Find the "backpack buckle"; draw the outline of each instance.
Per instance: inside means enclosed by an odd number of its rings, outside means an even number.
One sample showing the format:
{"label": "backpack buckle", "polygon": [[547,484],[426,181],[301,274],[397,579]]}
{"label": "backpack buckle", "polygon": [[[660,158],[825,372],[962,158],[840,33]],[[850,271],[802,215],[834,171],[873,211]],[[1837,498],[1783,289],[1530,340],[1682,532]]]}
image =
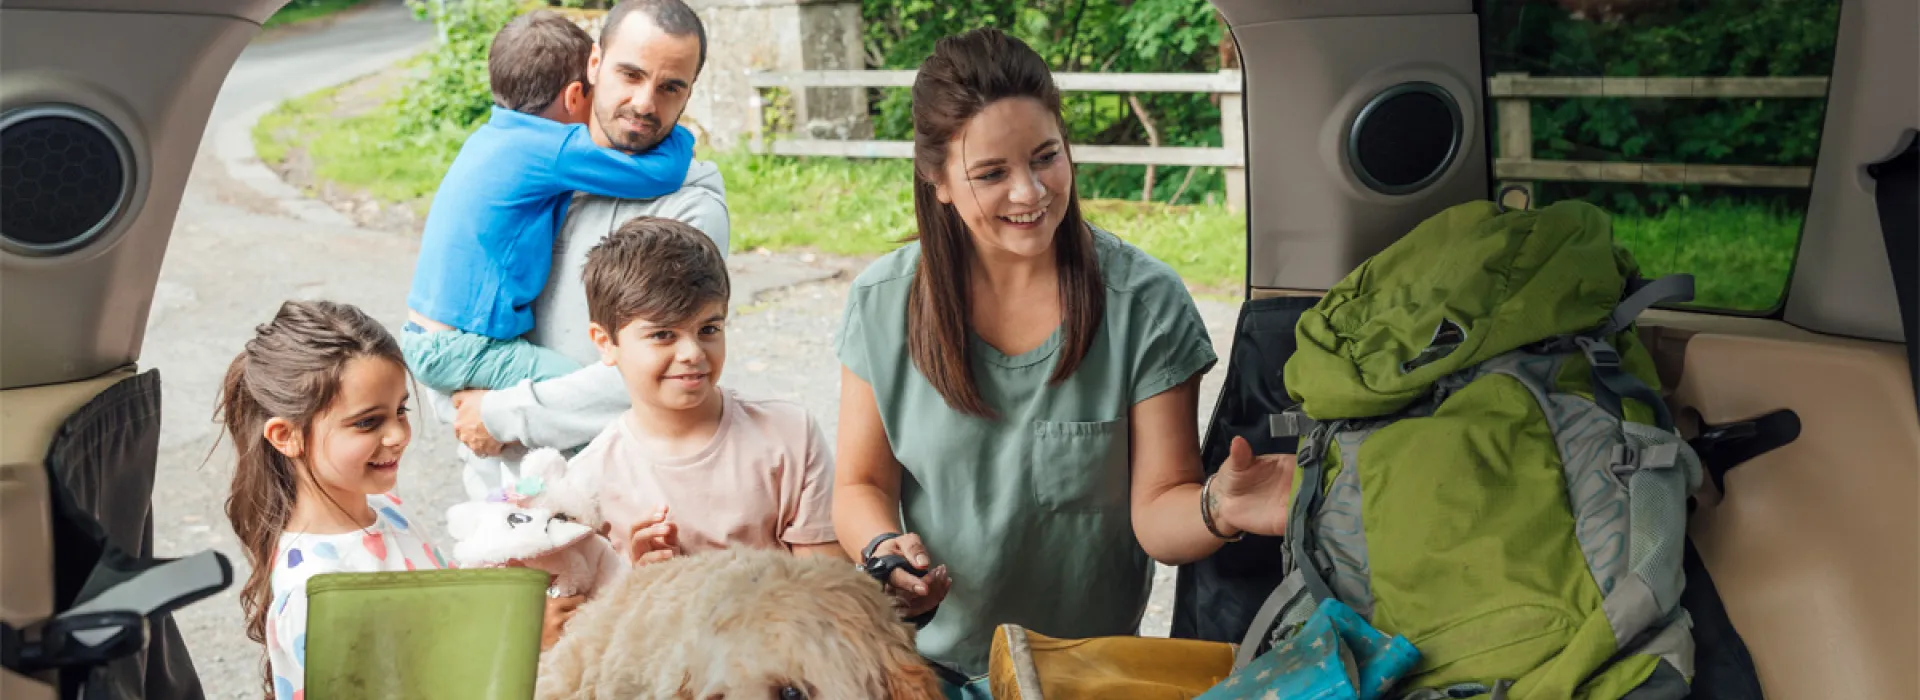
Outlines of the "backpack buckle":
{"label": "backpack buckle", "polygon": [[1300,437],[1306,435],[1318,426],[1318,422],[1295,410],[1289,410],[1284,412],[1269,415],[1269,429],[1270,437],[1277,438]]}
{"label": "backpack buckle", "polygon": [[1586,357],[1591,367],[1596,368],[1615,368],[1621,366],[1621,358],[1617,351],[1603,341],[1585,337],[1579,337],[1574,340]]}
{"label": "backpack buckle", "polygon": [[1665,469],[1672,468],[1678,464],[1679,455],[1677,444],[1658,444],[1640,450],[1626,444],[1616,445],[1613,450],[1611,468],[1614,474],[1624,476],[1641,469]]}
{"label": "backpack buckle", "polygon": [[[1296,465],[1303,467],[1314,463],[1314,460],[1320,457],[1323,450],[1322,443],[1328,438],[1329,424],[1313,421],[1304,434],[1298,441],[1295,453]],[[1305,420],[1311,420],[1301,416]]]}

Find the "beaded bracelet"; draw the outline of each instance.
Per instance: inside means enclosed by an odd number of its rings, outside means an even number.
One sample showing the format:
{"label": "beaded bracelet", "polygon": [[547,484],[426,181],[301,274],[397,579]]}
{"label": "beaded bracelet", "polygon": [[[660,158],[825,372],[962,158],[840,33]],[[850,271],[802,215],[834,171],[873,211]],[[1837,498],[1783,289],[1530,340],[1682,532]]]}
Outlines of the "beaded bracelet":
{"label": "beaded bracelet", "polygon": [[1203,522],[1208,531],[1217,538],[1230,542],[1236,542],[1241,540],[1246,533],[1242,532],[1229,536],[1221,533],[1215,523],[1210,505],[1211,501],[1210,492],[1211,483],[1218,474],[1217,472],[1204,479],[1200,501]]}

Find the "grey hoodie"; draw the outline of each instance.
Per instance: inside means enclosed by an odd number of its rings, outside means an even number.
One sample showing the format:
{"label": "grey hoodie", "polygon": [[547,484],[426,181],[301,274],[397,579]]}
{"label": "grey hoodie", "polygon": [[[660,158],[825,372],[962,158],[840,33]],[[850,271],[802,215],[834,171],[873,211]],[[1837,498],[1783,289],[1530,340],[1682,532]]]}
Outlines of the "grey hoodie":
{"label": "grey hoodie", "polygon": [[[486,394],[480,411],[488,432],[502,443],[518,442],[530,448],[547,447],[568,451],[584,446],[631,405],[617,368],[602,364],[589,335],[589,317],[582,275],[587,252],[628,219],[645,215],[677,219],[700,229],[716,242],[723,253],[728,249],[730,226],[722,175],[716,165],[707,161],[693,161],[681,190],[653,200],[619,200],[591,195],[576,195],[556,239],[553,267],[545,290],[534,304],[535,327],[527,337],[532,343],[559,351],[585,366],[568,375],[540,382],[525,382]],[[485,468],[470,462],[468,469]]]}

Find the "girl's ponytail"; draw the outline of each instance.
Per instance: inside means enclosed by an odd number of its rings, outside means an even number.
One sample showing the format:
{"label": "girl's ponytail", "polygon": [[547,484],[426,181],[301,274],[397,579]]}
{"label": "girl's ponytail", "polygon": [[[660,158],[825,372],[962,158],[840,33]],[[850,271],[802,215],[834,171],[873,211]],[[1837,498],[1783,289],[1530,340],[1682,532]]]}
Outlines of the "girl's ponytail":
{"label": "girl's ponytail", "polygon": [[[271,322],[260,326],[229,366],[221,386],[216,416],[235,449],[237,460],[225,511],[252,570],[239,594],[250,640],[265,644],[267,618],[273,602],[272,581],[279,539],[293,513],[298,479],[314,477],[268,442],[265,435],[266,422],[276,417],[292,422],[306,440],[313,418],[331,404],[348,361],[362,357],[378,357],[404,365],[398,344],[387,330],[354,306],[324,301],[290,301],[283,304]],[[262,673],[271,696],[271,671]]]}

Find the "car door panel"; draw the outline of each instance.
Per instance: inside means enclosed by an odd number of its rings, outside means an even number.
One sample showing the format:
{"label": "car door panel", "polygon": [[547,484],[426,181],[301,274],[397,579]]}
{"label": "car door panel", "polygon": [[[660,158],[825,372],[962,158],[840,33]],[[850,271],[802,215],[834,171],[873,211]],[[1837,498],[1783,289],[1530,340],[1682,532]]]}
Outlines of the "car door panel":
{"label": "car door panel", "polygon": [[[134,376],[134,370],[128,366],[92,379],[43,387],[0,391],[0,563],[0,620],[18,629],[49,618],[54,611],[55,601],[52,513],[46,456],[67,418],[110,387]],[[28,699],[55,697],[49,676],[29,678],[0,669],[0,697]]]}
{"label": "car door panel", "polygon": [[1751,419],[1783,408],[1796,412],[1802,428],[1797,440],[1736,467],[1725,476],[1726,494],[1717,494],[1710,481],[1690,524],[1690,533],[1751,656],[1769,699],[1913,697],[1913,659],[1920,656],[1920,598],[1920,516],[1912,502],[1920,487],[1920,428],[1902,345],[1832,338],[1802,331],[1777,321],[1655,313],[1663,325],[1649,329],[1664,372],[1677,413],[1714,426]]}

